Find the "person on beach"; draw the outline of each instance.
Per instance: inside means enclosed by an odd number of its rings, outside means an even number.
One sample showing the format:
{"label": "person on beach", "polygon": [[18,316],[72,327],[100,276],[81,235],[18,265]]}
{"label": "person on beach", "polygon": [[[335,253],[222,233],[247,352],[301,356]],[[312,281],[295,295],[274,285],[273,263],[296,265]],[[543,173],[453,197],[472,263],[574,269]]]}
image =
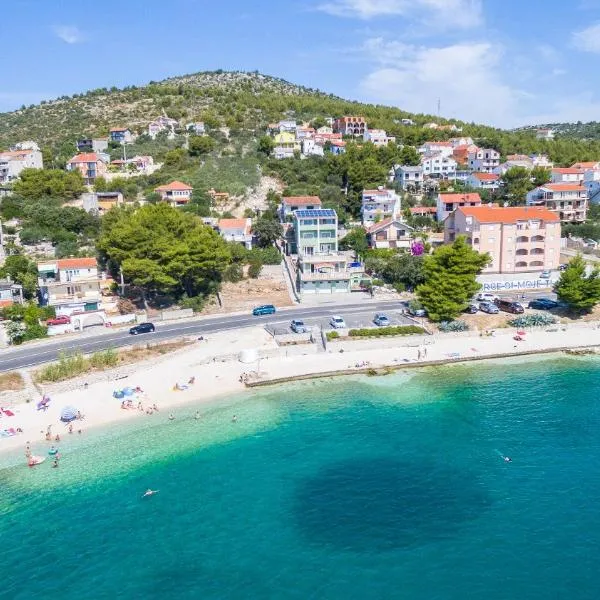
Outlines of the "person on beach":
{"label": "person on beach", "polygon": [[156,404],[154,403],[152,406],[152,410],[156,412],[160,411],[159,410]]}
{"label": "person on beach", "polygon": [[84,390],[87,390],[88,388],[88,384],[86,381],[84,384]]}
{"label": "person on beach", "polygon": [[59,460],[58,456],[55,456],[52,466],[53,468],[57,468],[59,465]]}
{"label": "person on beach", "polygon": [[52,438],[51,433],[47,432],[45,435],[46,442],[47,441],[51,441]]}
{"label": "person on beach", "polygon": [[421,361],[421,350],[422,349],[418,348],[417,356],[417,360]]}
{"label": "person on beach", "polygon": [[199,420],[200,418],[200,412],[198,411],[196,411],[195,416],[195,420]]}
{"label": "person on beach", "polygon": [[173,420],[175,419],[175,415],[174,417],[173,413],[170,413],[168,419],[172,421]]}
{"label": "person on beach", "polygon": [[235,423],[239,420],[238,419],[237,415],[234,415],[232,418],[232,422]]}
{"label": "person on beach", "polygon": [[55,439],[56,442],[59,442],[60,440],[60,435],[58,434],[56,434]]}
{"label": "person on beach", "polygon": [[143,412],[144,410],[143,406],[141,401],[139,401],[137,407],[138,410]]}
{"label": "person on beach", "polygon": [[427,349],[424,345],[423,352],[424,358],[427,358]]}
{"label": "person on beach", "polygon": [[193,376],[188,380],[188,384],[190,385],[193,385],[195,382],[195,376]]}
{"label": "person on beach", "polygon": [[73,427],[72,423],[70,423],[68,429],[68,433],[71,434],[73,433]]}

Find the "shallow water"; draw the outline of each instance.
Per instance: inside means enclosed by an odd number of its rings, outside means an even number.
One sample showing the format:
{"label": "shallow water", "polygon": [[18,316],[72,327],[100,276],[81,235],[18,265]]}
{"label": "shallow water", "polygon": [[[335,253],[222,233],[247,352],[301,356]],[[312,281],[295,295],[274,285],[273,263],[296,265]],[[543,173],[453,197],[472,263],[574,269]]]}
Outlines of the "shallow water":
{"label": "shallow water", "polygon": [[[598,514],[600,442],[599,363],[587,358],[444,367],[371,379],[363,377],[297,383],[261,391],[203,408],[200,422],[193,419],[196,406],[180,410],[174,423],[163,414],[87,438],[65,442],[60,469],[52,469],[48,461],[35,469],[7,467],[0,471],[1,598],[50,598],[385,598],[396,597],[416,599],[597,598],[600,525]],[[140,499],[147,486],[161,491],[155,497]]]}

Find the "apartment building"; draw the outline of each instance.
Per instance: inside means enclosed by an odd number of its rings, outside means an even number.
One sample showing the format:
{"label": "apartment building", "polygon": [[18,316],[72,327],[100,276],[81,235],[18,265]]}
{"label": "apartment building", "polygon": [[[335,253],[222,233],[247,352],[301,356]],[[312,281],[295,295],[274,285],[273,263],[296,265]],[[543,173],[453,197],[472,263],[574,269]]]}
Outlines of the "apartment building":
{"label": "apartment building", "polygon": [[340,133],[343,135],[359,136],[364,137],[366,131],[368,130],[365,118],[360,116],[343,116],[345,117],[338,118],[334,120],[333,128],[334,132]]}
{"label": "apartment building", "polygon": [[542,206],[557,214],[561,222],[582,222],[586,219],[588,203],[588,189],[581,183],[549,183],[538,187],[531,191],[527,195],[527,205],[532,206]]}
{"label": "apartment building", "polygon": [[474,207],[482,205],[481,196],[477,193],[440,193],[437,197],[437,222],[442,223],[455,209],[462,207]]}
{"label": "apartment building", "polygon": [[415,189],[420,189],[423,183],[423,168],[419,166],[400,165],[395,168],[394,175],[394,180],[399,184],[402,189],[414,188]]}
{"label": "apartment building", "polygon": [[493,149],[480,148],[475,151],[468,154],[468,165],[471,170],[490,173],[500,165],[500,153]]}
{"label": "apartment building", "polygon": [[394,217],[400,213],[400,197],[392,190],[379,187],[378,189],[372,190],[363,190],[361,208],[362,223],[368,225],[388,217]]}
{"label": "apartment building", "polygon": [[[153,140],[160,132],[166,131],[170,138],[174,137],[175,133],[175,129],[179,128],[179,122],[175,119],[173,119],[162,115],[158,117],[148,125],[148,134]],[[204,125],[202,122],[202,126]]]}
{"label": "apartment building", "polygon": [[0,279],[0,309],[15,304],[24,304],[23,289],[21,285],[14,282],[9,279]]}
{"label": "apartment building", "polygon": [[363,136],[364,141],[373,143],[375,146],[379,147],[386,146],[390,143],[395,143],[396,139],[395,137],[391,137],[387,135],[386,131],[378,129],[373,129],[369,130],[366,130]]}
{"label": "apartment building", "polygon": [[31,147],[26,147],[23,143],[23,148],[18,145],[8,151],[0,153],[0,183],[8,183],[18,178],[23,170],[28,168],[37,169],[43,169],[43,163],[42,154],[36,143]]}
{"label": "apartment building", "polygon": [[119,127],[110,129],[109,137],[112,142],[125,143],[129,143],[133,142],[134,136],[128,128]]}
{"label": "apartment building", "polygon": [[553,168],[551,171],[551,183],[581,183],[584,179],[585,170],[583,169],[572,167],[567,168]]}
{"label": "apartment building", "polygon": [[494,191],[499,188],[499,182],[500,178],[498,174],[483,172],[475,172],[470,174],[467,180],[467,184],[474,189],[478,189]]}
{"label": "apartment building", "polygon": [[430,177],[440,179],[454,179],[456,175],[457,163],[453,158],[442,153],[437,153],[433,154],[426,154],[421,157],[421,165],[424,177]]}
{"label": "apartment building", "polygon": [[390,217],[370,226],[367,230],[367,237],[371,248],[395,249],[400,248],[410,249],[412,240],[411,235],[414,229],[399,219]]}
{"label": "apartment building", "polygon": [[96,258],[70,258],[38,263],[38,281],[40,306],[54,306],[58,314],[71,314],[75,312],[92,311],[97,310],[101,299],[101,280],[98,273]]}
{"label": "apartment building", "polygon": [[86,185],[93,185],[97,177],[104,177],[107,173],[108,169],[106,160],[97,153],[91,152],[93,153],[82,153],[75,156],[68,162],[66,168],[71,171],[78,170],[81,174]]}
{"label": "apartment building", "polygon": [[321,199],[317,196],[289,196],[284,198],[283,196],[279,211],[280,219],[283,222],[289,222],[293,221],[294,212],[300,209],[307,210],[321,209]]}
{"label": "apartment building", "polygon": [[496,205],[458,207],[446,220],[444,234],[446,243],[451,243],[459,235],[464,235],[473,249],[490,255],[491,261],[483,271],[490,273],[515,273],[556,269],[560,262],[560,247],[561,227],[559,216],[543,207],[500,207]]}
{"label": "apartment building", "polygon": [[449,157],[453,155],[454,149],[453,145],[449,142],[441,142],[432,141],[428,142],[425,142],[417,148],[418,152],[425,155],[438,154]]}

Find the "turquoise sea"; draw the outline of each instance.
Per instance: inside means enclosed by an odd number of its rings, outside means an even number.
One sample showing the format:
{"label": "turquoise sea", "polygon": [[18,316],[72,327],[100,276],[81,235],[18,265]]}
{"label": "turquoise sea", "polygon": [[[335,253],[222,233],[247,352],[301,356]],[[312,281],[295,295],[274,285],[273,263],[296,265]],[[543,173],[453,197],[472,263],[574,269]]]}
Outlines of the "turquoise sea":
{"label": "turquoise sea", "polygon": [[[178,410],[174,423],[163,414],[141,418],[137,423],[67,441],[59,470],[50,468],[49,461],[32,470],[4,456],[0,470],[0,597],[13,600],[133,598],[182,599],[467,599],[597,599],[600,595],[600,361],[564,358],[448,366],[373,378],[353,377],[298,383],[262,390],[202,407],[202,420],[194,421],[195,405]],[[161,490],[155,497],[140,498],[147,487]]]}

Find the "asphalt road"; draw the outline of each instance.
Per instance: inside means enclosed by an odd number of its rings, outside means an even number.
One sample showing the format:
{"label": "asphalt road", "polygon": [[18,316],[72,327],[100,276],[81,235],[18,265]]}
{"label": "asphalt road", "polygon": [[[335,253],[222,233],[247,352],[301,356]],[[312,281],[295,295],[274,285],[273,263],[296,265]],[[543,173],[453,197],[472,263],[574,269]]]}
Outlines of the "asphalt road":
{"label": "asphalt road", "polygon": [[246,315],[222,316],[177,323],[156,323],[156,332],[137,336],[130,335],[127,329],[108,334],[78,336],[72,335],[59,339],[4,350],[0,351],[0,372],[14,370],[38,365],[56,360],[62,352],[79,352],[84,354],[146,342],[163,341],[184,336],[205,335],[233,329],[254,326],[258,324],[279,330],[286,329],[292,319],[303,319],[310,325],[321,325],[326,328],[330,317],[337,314],[346,318],[348,326],[369,326],[376,312],[384,312],[395,324],[404,321],[396,312],[405,306],[399,301],[374,302],[364,301],[356,304],[319,306],[311,307],[296,307],[279,311],[273,315],[258,316]]}

